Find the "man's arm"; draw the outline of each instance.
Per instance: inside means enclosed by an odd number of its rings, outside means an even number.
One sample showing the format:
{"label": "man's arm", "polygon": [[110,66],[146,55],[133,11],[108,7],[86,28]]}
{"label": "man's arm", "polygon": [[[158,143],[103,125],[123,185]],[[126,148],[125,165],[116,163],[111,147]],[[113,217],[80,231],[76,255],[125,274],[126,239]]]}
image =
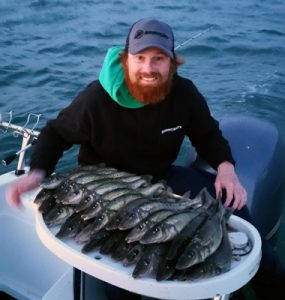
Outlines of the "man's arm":
{"label": "man's arm", "polygon": [[33,170],[19,178],[17,181],[9,186],[6,191],[6,197],[8,204],[12,207],[21,208],[22,206],[21,199],[21,195],[24,193],[34,189],[38,187],[43,178],[44,178],[45,174],[43,170]]}

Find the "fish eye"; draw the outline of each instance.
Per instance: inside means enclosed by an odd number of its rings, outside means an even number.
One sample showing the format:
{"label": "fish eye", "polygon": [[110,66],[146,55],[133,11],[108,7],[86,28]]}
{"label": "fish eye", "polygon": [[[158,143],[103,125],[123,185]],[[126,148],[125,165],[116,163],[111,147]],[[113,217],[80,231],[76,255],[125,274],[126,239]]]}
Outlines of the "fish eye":
{"label": "fish eye", "polygon": [[159,229],[157,227],[153,229],[153,233],[155,234],[158,233]]}

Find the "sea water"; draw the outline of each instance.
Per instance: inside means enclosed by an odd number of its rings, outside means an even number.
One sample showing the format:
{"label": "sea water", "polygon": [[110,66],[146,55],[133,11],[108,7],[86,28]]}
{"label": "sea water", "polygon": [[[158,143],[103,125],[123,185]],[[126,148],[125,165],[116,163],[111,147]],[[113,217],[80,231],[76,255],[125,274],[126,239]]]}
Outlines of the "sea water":
{"label": "sea water", "polygon": [[[177,53],[186,59],[178,71],[182,75],[191,78],[206,99],[214,116],[218,119],[226,115],[237,114],[256,116],[274,123],[285,137],[285,1],[280,0],[263,1],[259,0],[245,0],[235,1],[219,0],[215,1],[205,0],[195,1],[181,0],[177,1],[169,0],[158,1],[114,0],[105,1],[91,0],[8,0],[0,0],[0,112],[3,120],[8,121],[9,117],[8,112],[13,111],[12,122],[18,125],[24,125],[29,113],[41,114],[38,130],[50,119],[56,117],[58,111],[68,105],[73,98],[92,80],[97,79],[103,59],[108,48],[115,45],[124,45],[126,36],[132,23],[143,17],[154,17],[166,22],[172,26],[177,46],[190,39],[188,43],[178,49]],[[10,130],[6,133],[0,131],[0,159],[18,150],[21,144],[21,138],[12,138]],[[65,166],[76,160],[76,147],[65,154],[59,166]],[[6,172],[9,168],[0,166],[0,174]],[[33,117],[28,126],[33,126]],[[16,167],[12,163],[10,168]]]}

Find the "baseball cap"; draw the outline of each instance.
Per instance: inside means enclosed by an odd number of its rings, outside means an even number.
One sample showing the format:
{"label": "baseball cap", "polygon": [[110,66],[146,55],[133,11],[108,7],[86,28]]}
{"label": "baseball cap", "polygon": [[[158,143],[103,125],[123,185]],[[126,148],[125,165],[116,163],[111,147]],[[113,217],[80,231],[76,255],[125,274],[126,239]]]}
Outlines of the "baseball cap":
{"label": "baseball cap", "polygon": [[174,58],[174,38],[173,33],[171,27],[167,24],[163,22],[153,19],[147,18],[149,19],[142,19],[137,22],[133,24],[126,41],[126,50],[132,54],[136,54],[145,49],[152,47],[158,48],[165,52],[170,58]]}

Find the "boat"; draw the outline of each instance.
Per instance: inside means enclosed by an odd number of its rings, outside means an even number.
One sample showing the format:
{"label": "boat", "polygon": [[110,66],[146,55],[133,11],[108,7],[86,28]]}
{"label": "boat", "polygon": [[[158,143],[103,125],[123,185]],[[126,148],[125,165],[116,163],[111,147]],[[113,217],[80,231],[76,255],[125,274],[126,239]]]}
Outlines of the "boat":
{"label": "boat", "polygon": [[[49,300],[59,299],[63,300],[76,299],[91,299],[88,295],[92,295],[92,299],[100,300],[106,299],[100,280],[79,272],[81,282],[85,287],[83,296],[81,290],[76,289],[77,281],[73,279],[77,273],[72,265],[49,250],[39,237],[36,226],[38,216],[35,207],[31,203],[37,192],[33,191],[24,195],[23,200],[23,209],[19,210],[10,208],[5,200],[5,191],[8,185],[17,180],[19,176],[29,170],[25,165],[25,150],[30,147],[32,138],[36,138],[39,132],[33,129],[24,128],[0,119],[0,126],[6,130],[14,130],[21,133],[23,137],[22,147],[15,155],[19,162],[16,169],[0,175],[0,236],[1,240],[0,255],[0,298],[9,297],[24,300],[34,300],[38,299]],[[250,116],[230,115],[220,120],[220,125],[225,137],[229,140],[236,162],[236,170],[238,175],[248,192],[248,204],[256,228],[269,240],[274,244],[278,238],[284,200],[285,182],[285,173],[284,144],[275,126],[269,122]],[[195,163],[197,167],[207,172],[212,173],[216,172],[197,155],[189,142],[185,140],[174,164],[186,166]],[[149,299],[147,292],[144,299]]]}

